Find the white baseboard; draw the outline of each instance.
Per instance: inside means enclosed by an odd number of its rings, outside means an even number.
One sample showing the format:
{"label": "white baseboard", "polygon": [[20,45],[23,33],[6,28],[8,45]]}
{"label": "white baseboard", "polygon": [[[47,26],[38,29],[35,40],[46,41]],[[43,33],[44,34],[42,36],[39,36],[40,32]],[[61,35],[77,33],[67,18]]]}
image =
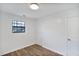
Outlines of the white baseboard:
{"label": "white baseboard", "polygon": [[[4,52],[1,55],[3,55],[24,48],[24,47],[28,47],[28,46],[34,45],[36,43],[29,44],[21,47],[20,47]],[[43,47],[52,51],[54,51],[54,52],[61,54],[62,56],[63,54],[61,52],[54,50],[45,46],[42,46]],[[39,44],[38,45],[39,45]],[[41,46],[41,45],[40,45]]]}
{"label": "white baseboard", "polygon": [[36,43],[31,43],[33,44],[30,44],[20,47],[14,49],[4,52],[3,51],[0,55],[4,55],[11,52],[21,49],[25,47],[31,46],[32,45]]}
{"label": "white baseboard", "polygon": [[64,56],[64,54],[56,50],[54,50],[45,46],[41,46],[47,49],[60,54]]}

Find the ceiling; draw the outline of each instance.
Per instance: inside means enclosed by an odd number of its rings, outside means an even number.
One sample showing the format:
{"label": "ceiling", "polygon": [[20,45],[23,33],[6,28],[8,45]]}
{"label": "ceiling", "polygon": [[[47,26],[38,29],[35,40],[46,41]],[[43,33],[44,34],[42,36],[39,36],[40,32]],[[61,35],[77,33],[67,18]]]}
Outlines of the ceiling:
{"label": "ceiling", "polygon": [[0,3],[0,11],[11,13],[16,15],[23,16],[23,15],[27,17],[35,18],[39,18],[43,17],[47,15],[53,14],[60,11],[70,9],[76,7],[78,7],[79,5],[79,4],[75,3],[76,4],[72,3],[69,3],[71,4],[65,3],[66,4],[62,3],[39,3],[39,10],[31,10],[29,7],[30,4],[28,3]]}

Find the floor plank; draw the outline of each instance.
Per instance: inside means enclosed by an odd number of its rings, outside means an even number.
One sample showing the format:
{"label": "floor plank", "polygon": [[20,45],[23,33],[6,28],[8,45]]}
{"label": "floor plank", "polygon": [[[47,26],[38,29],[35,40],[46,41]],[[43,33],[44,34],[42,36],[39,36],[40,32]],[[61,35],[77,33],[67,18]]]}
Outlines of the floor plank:
{"label": "floor plank", "polygon": [[35,44],[34,45],[27,47],[26,47],[22,49],[20,49],[16,51],[3,55],[4,56],[62,56],[62,55],[53,51],[51,51],[39,45]]}

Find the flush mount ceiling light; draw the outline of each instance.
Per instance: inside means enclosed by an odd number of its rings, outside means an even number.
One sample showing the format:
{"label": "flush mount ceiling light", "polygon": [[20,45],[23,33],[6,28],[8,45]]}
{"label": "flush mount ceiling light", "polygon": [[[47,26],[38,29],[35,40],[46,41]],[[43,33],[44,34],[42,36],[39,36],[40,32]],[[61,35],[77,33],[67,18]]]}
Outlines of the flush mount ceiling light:
{"label": "flush mount ceiling light", "polygon": [[39,5],[36,3],[32,3],[31,5],[30,3],[30,8],[33,10],[38,10],[39,9]]}

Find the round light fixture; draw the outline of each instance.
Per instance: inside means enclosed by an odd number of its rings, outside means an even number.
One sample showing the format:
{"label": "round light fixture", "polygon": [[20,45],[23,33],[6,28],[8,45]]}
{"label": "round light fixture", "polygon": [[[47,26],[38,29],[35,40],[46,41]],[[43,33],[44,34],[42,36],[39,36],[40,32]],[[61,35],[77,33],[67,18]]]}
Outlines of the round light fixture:
{"label": "round light fixture", "polygon": [[39,9],[39,5],[36,3],[32,3],[31,5],[30,3],[30,8],[33,10],[38,10]]}

